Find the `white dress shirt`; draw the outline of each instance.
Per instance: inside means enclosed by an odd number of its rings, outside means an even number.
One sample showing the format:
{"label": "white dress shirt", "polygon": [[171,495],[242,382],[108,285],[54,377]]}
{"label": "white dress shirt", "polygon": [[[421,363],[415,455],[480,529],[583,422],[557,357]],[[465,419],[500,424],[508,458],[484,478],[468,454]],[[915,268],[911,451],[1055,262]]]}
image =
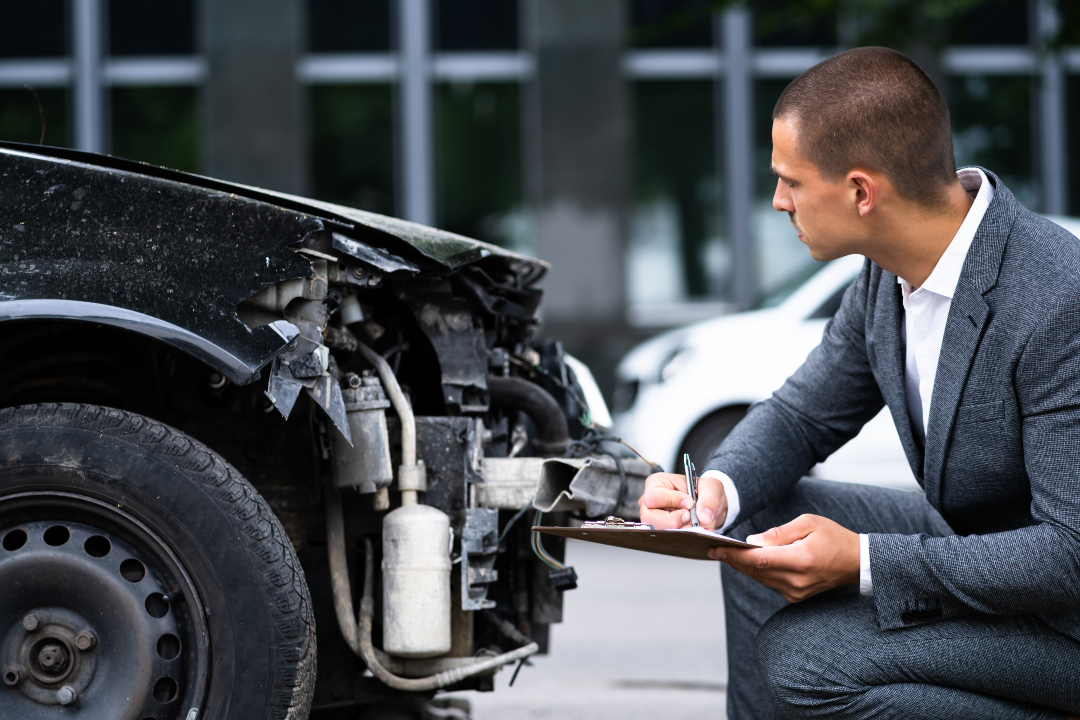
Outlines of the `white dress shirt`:
{"label": "white dress shirt", "polygon": [[[901,327],[901,337],[905,347],[905,383],[907,407],[913,430],[924,445],[937,366],[952,298],[969,248],[994,194],[994,189],[981,169],[964,167],[957,174],[962,185],[974,201],[962,224],[930,275],[919,289],[898,277],[903,297],[904,318]],[[716,530],[722,533],[736,523],[740,508],[738,492],[730,478],[721,471],[707,471],[704,476],[717,478],[722,483],[728,502],[728,512],[724,524]],[[865,595],[873,595],[868,535],[860,533],[860,592]]]}

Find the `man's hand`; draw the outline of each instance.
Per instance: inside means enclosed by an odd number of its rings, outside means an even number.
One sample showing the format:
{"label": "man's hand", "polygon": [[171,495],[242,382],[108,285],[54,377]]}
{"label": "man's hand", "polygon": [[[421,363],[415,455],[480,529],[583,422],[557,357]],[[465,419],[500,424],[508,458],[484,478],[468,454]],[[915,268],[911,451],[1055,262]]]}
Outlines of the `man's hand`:
{"label": "man's hand", "polygon": [[740,572],[778,591],[788,602],[798,602],[835,587],[846,584],[859,584],[860,550],[858,534],[848,530],[831,520],[820,516],[805,514],[786,524],[769,530],[763,534],[749,536],[746,542],[764,546],[756,549],[716,548],[709,550],[709,556],[724,562]]}
{"label": "man's hand", "polygon": [[[693,503],[686,491],[685,476],[673,473],[656,473],[647,478],[643,495],[639,499],[641,521],[660,529],[676,529],[690,526],[690,509]],[[713,477],[700,477],[698,485],[698,495],[697,514],[700,525],[711,530],[723,524],[727,513],[727,502],[722,483]]]}

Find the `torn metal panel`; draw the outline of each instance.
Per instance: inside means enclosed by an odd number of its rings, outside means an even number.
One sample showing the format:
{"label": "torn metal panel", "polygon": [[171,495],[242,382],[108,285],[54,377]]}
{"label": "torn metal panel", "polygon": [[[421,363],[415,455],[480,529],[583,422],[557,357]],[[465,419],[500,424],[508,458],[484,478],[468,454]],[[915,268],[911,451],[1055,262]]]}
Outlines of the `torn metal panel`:
{"label": "torn metal panel", "polygon": [[548,459],[543,462],[534,507],[543,512],[582,511],[586,517],[599,517],[612,514],[625,518],[640,518],[636,500],[643,493],[645,479],[652,474],[651,466],[639,460],[621,459],[627,477],[628,487],[622,507],[616,508],[620,489],[621,479],[613,459],[606,456],[577,459]]}
{"label": "torn metal panel", "polygon": [[448,284],[415,281],[401,284],[398,295],[414,314],[420,327],[431,343],[439,359],[444,402],[450,406],[455,406],[462,412],[481,412],[487,410],[487,349],[482,325],[475,321],[469,302],[451,295]]}
{"label": "torn metal panel", "polygon": [[547,459],[536,457],[513,458],[483,458],[482,463],[482,472],[485,483],[477,485],[473,491],[476,502],[480,507],[509,510],[517,510],[530,504],[536,495],[540,480],[542,468]]}
{"label": "torn metal panel", "polygon": [[403,259],[383,249],[369,246],[347,237],[339,233],[332,233],[332,243],[334,248],[350,256],[388,273],[403,271],[414,273],[419,272],[419,268]]}
{"label": "torn metal panel", "polygon": [[317,379],[312,387],[305,387],[304,390],[320,408],[324,410],[334,425],[345,439],[352,445],[352,438],[340,385],[336,379],[327,374]]}
{"label": "torn metal panel", "polygon": [[[89,320],[85,305],[63,306],[66,301],[129,311],[179,330],[170,333],[160,329],[154,336],[190,352],[192,335],[218,350],[200,355],[236,383],[250,382],[286,343],[273,327],[248,328],[237,318],[236,305],[273,283],[312,275],[311,263],[286,247],[323,227],[320,219],[246,198],[168,180],[1,149],[0,196],[0,308],[4,301],[52,301],[44,316]],[[15,308],[0,310],[8,317],[27,317]],[[217,356],[231,356],[233,360],[221,363]],[[147,321],[140,326],[151,328],[156,323]]]}

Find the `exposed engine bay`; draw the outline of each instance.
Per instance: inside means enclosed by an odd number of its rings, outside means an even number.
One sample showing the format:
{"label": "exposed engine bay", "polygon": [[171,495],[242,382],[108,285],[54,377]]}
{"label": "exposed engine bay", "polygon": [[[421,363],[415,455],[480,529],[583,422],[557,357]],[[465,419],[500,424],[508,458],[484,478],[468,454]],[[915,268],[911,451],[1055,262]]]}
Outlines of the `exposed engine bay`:
{"label": "exposed engine bay", "polygon": [[[651,465],[618,452],[598,434],[609,419],[590,373],[554,340],[534,337],[546,264],[478,241],[356,210],[100,156],[0,143],[0,319],[6,331],[0,344],[0,408],[79,403],[151,417],[201,442],[250,482],[284,529],[310,591],[310,633],[318,626],[318,664],[312,681],[290,678],[289,717],[306,717],[306,709],[372,705],[402,697],[431,698],[438,689],[493,689],[493,672],[548,650],[550,624],[561,622],[562,593],[576,586],[574,570],[565,566],[562,544],[529,531],[543,512],[549,525],[612,515],[637,518],[636,502]],[[25,526],[4,515],[5,484],[0,476],[0,533]],[[159,716],[192,719],[195,700]],[[158,529],[191,574],[195,561]],[[22,679],[0,691],[37,698]],[[176,698],[196,686],[177,678]],[[55,691],[46,681],[33,680],[34,692]],[[260,708],[252,717],[285,717]]]}

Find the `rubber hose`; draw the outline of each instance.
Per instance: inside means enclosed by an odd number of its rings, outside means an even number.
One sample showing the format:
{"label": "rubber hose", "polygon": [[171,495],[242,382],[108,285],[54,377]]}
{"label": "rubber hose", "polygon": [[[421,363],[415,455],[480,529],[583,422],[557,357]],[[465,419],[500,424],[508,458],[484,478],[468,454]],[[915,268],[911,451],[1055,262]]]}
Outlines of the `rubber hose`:
{"label": "rubber hose", "polygon": [[492,406],[514,408],[523,411],[532,419],[537,431],[537,436],[532,445],[539,455],[550,456],[563,456],[570,441],[567,421],[562,409],[552,396],[540,386],[523,378],[490,376],[487,381]]}
{"label": "rubber hose", "polygon": [[378,660],[371,641],[374,606],[372,595],[373,576],[372,567],[374,561],[371,540],[366,540],[366,557],[364,586],[359,619],[359,641],[361,658],[376,677],[387,686],[398,690],[414,692],[425,692],[455,684],[469,677],[483,673],[523,659],[539,652],[539,645],[534,642],[524,647],[495,657],[480,661],[467,667],[447,670],[425,678],[403,678],[390,673]]}

